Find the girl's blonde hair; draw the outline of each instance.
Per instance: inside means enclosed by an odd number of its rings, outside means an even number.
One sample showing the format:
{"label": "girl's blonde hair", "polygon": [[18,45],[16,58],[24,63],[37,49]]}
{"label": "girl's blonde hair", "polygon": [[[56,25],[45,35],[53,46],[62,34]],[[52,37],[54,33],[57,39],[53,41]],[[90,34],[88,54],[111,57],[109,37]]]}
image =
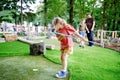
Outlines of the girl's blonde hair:
{"label": "girl's blonde hair", "polygon": [[65,25],[66,27],[67,23],[63,18],[62,23],[64,27]]}
{"label": "girl's blonde hair", "polygon": [[[63,19],[59,17],[55,17],[57,18],[54,18],[52,23],[53,23],[55,30],[57,30],[67,25],[67,22]],[[60,23],[59,24],[59,25],[56,24]],[[56,27],[56,25],[57,25],[57,26]]]}
{"label": "girl's blonde hair", "polygon": [[81,24],[85,24],[85,18],[82,18],[81,23]]}

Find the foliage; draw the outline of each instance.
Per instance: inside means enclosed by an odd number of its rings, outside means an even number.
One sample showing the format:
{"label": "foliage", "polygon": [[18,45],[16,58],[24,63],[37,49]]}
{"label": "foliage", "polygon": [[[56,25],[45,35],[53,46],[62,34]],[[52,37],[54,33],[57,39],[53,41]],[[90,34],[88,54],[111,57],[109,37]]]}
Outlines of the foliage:
{"label": "foliage", "polygon": [[[90,12],[95,19],[96,21],[95,29],[98,30],[98,29],[102,29],[102,26],[104,30],[120,30],[120,23],[119,25],[120,19],[120,10],[119,12],[120,4],[119,6],[120,2],[119,0],[108,0],[110,1],[102,0],[75,0],[74,4],[73,8],[74,6],[74,19],[73,17],[74,22],[74,26],[77,26],[80,22],[82,18],[86,18],[86,13]],[[51,23],[52,19],[57,16],[59,16],[63,18],[68,21],[69,21],[70,18],[69,17],[70,11],[69,13],[70,7],[70,0],[47,0],[47,11],[46,15],[47,17],[46,21],[47,23]],[[41,14],[45,14],[42,12],[41,10]],[[43,7],[42,11],[44,9]],[[63,5],[62,7],[60,6]],[[105,9],[105,13],[104,11]]]}
{"label": "foliage", "polygon": [[[23,0],[22,1],[22,3],[26,4],[25,6],[19,5],[16,4],[22,0],[19,0],[2,0],[0,3],[0,23],[3,19],[4,20],[11,22],[19,23],[23,20],[25,20],[29,22],[33,22],[35,21],[40,22],[41,25],[44,25],[52,22],[52,19],[57,16],[59,16],[63,18],[69,22],[71,18],[70,14],[74,14],[73,15],[74,26],[77,27],[80,22],[82,18],[86,18],[86,13],[90,12],[95,19],[96,21],[95,29],[98,30],[98,29],[111,30],[120,30],[120,4],[120,0],[47,0],[43,0],[43,2],[40,2],[42,4],[39,7],[38,12],[35,14],[30,12],[30,14],[25,13],[23,14],[21,10],[28,9],[30,10],[28,11],[32,11],[27,3],[31,3],[32,4],[36,1],[34,0]],[[74,1],[73,8],[74,11],[72,12],[70,12],[70,2],[73,1]],[[44,1],[46,1],[46,3],[44,3]],[[9,14],[10,12],[10,16]]]}
{"label": "foliage", "polygon": [[14,11],[11,10],[5,10],[0,12],[0,17],[3,16],[12,16],[12,12]]}
{"label": "foliage", "polygon": [[[21,10],[29,9],[30,11],[32,10],[28,7],[31,7],[26,3],[31,3],[31,4],[35,2],[34,0],[23,0],[21,1],[21,0],[3,0],[1,1],[0,2],[0,22],[2,22],[4,20],[5,21],[18,23],[22,22],[20,21],[21,19],[21,14],[22,14],[22,15],[24,19],[24,20],[28,20],[29,21],[33,20],[35,18],[30,19],[32,18],[26,18],[28,19],[24,18],[27,16],[25,15],[30,16],[32,15],[27,14],[25,14],[21,13],[22,12],[19,10],[23,9]],[[25,6],[17,5],[18,1],[20,4],[20,1],[22,2],[22,5],[24,2]]]}
{"label": "foliage", "polygon": [[5,10],[0,12],[0,16],[2,20],[8,20],[6,21],[11,22],[13,20],[12,15],[13,17],[13,12],[15,11],[12,10]]}
{"label": "foliage", "polygon": [[59,16],[60,17],[64,17],[62,18],[67,17],[66,13],[67,15],[67,9],[66,11],[67,7],[66,9],[67,3],[66,4],[65,0],[48,0],[47,3],[46,8],[47,6],[47,11],[46,16],[47,20],[46,21],[48,24],[50,22],[51,24],[51,20],[55,17]]}
{"label": "foliage", "polygon": [[120,15],[120,4],[119,6],[120,2],[119,0],[108,0],[105,5],[105,22],[106,26],[105,29],[110,30],[118,30],[119,32],[120,28],[120,22],[119,24],[120,21],[120,17],[119,19]]}

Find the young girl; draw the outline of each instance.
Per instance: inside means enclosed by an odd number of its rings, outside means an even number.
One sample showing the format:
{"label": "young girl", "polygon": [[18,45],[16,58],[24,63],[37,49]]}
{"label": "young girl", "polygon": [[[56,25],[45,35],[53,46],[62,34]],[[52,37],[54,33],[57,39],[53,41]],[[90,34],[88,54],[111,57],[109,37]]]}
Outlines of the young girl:
{"label": "young girl", "polygon": [[71,25],[67,24],[65,20],[61,19],[60,17],[56,17],[55,19],[54,17],[53,24],[55,28],[55,31],[58,33],[60,33],[56,35],[59,41],[60,41],[61,47],[60,52],[61,50],[61,56],[62,66],[62,70],[57,73],[56,76],[58,78],[62,78],[66,77],[67,71],[67,64],[68,60],[67,62],[68,56],[68,55],[72,53],[73,51],[73,39],[72,38],[67,36],[68,34],[69,36],[76,35],[77,36],[84,41],[86,40],[82,38],[79,34]]}
{"label": "young girl", "polygon": [[[78,27],[79,29],[79,34],[83,37],[85,38],[86,34],[85,30],[86,26],[84,17],[81,21],[81,22]],[[82,40],[79,46],[84,48],[85,46],[84,40],[83,42]]]}

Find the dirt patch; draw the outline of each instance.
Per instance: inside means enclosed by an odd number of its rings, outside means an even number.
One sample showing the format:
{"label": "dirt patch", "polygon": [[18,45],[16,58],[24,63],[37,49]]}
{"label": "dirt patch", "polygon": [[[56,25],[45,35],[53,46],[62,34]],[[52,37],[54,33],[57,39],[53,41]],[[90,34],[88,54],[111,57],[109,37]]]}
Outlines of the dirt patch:
{"label": "dirt patch", "polygon": [[119,53],[120,51],[120,46],[108,45],[103,46],[106,48],[107,48],[118,51]]}
{"label": "dirt patch", "polygon": [[[120,43],[119,42],[113,43],[112,44],[107,42],[104,42],[104,47],[107,48],[120,52]],[[99,43],[95,45],[97,46],[101,46],[99,45],[98,44],[100,44],[100,40],[97,40],[94,42]]]}

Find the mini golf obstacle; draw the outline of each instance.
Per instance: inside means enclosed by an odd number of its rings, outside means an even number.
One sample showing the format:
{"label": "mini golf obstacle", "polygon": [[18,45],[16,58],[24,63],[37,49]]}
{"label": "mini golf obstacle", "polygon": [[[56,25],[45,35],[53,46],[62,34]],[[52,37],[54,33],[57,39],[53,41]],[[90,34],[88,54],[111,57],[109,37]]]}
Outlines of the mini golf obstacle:
{"label": "mini golf obstacle", "polygon": [[46,52],[46,48],[47,49],[51,50],[54,49],[55,46],[51,44],[45,44],[43,40],[39,41],[41,42],[36,42],[28,40],[22,38],[18,38],[18,40],[29,44],[30,46],[30,55],[38,55],[43,54],[43,56]]}
{"label": "mini golf obstacle", "polygon": [[19,37],[15,34],[6,34],[8,35],[3,35],[5,39],[7,42],[11,42],[17,40],[18,38]]}
{"label": "mini golf obstacle", "polygon": [[46,47],[44,42],[42,42],[38,43],[30,44],[30,55],[36,55],[45,54],[46,52]]}
{"label": "mini golf obstacle", "polygon": [[7,42],[5,41],[10,42],[17,40],[18,38],[17,34],[12,32],[0,32],[1,35],[2,33],[0,40],[0,42]]}

